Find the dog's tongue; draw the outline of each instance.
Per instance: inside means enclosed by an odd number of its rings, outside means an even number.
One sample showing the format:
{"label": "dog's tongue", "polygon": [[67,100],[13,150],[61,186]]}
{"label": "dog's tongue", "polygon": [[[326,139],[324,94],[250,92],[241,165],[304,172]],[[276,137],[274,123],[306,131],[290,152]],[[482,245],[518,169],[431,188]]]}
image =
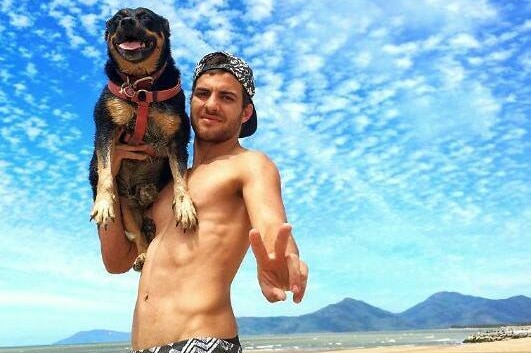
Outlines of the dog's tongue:
{"label": "dog's tongue", "polygon": [[141,42],[139,41],[134,41],[130,42],[124,42],[120,44],[119,45],[120,48],[126,50],[137,50],[141,48]]}

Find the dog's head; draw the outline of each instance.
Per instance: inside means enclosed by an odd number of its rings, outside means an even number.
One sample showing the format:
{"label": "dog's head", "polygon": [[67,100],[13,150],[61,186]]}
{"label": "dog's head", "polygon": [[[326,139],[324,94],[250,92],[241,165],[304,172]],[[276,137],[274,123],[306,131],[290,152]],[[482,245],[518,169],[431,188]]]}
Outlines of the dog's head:
{"label": "dog's head", "polygon": [[120,71],[128,75],[139,77],[147,76],[158,70],[165,62],[169,55],[169,39],[170,33],[168,20],[150,10],[145,8],[137,8],[135,9],[125,8],[118,11],[106,24],[105,38],[107,45],[110,59],[112,60]]}

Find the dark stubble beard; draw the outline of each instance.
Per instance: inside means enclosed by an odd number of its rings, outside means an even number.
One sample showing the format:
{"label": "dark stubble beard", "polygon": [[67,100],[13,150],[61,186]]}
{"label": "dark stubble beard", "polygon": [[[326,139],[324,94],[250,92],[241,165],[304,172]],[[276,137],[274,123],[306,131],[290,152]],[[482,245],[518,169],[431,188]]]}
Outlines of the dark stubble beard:
{"label": "dark stubble beard", "polygon": [[232,122],[224,128],[216,130],[211,129],[207,131],[203,131],[196,125],[195,120],[192,115],[191,119],[192,125],[195,135],[195,137],[198,141],[212,143],[221,143],[229,140],[234,137],[234,135],[238,136],[241,126],[241,118],[242,112],[237,120]]}

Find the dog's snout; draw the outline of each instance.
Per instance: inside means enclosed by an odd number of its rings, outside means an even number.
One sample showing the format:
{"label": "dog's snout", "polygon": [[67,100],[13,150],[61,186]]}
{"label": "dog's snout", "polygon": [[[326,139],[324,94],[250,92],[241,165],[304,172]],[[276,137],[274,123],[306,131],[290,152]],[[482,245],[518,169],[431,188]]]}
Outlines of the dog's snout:
{"label": "dog's snout", "polygon": [[125,17],[121,19],[120,24],[121,26],[126,27],[131,27],[135,26],[136,22],[136,21],[134,18],[130,17]]}

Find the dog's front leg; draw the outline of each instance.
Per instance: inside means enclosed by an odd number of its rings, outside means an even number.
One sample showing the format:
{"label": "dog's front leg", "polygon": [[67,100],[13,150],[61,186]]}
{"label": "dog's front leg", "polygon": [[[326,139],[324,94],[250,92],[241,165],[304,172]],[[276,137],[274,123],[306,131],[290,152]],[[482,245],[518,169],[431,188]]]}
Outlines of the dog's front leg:
{"label": "dog's front leg", "polygon": [[187,157],[186,147],[179,153],[177,148],[172,144],[169,145],[168,153],[169,164],[173,178],[174,198],[172,205],[177,225],[181,225],[184,231],[191,230],[195,230],[198,224],[197,215],[193,202],[188,192],[185,178],[187,167],[186,163]]}
{"label": "dog's front leg", "polygon": [[106,227],[109,223],[115,219],[115,215],[114,204],[115,200],[114,189],[114,182],[111,169],[112,161],[112,155],[114,148],[114,132],[112,132],[105,138],[97,138],[96,143],[97,171],[98,177],[95,201],[91,214],[91,219],[95,220],[98,225]]}

